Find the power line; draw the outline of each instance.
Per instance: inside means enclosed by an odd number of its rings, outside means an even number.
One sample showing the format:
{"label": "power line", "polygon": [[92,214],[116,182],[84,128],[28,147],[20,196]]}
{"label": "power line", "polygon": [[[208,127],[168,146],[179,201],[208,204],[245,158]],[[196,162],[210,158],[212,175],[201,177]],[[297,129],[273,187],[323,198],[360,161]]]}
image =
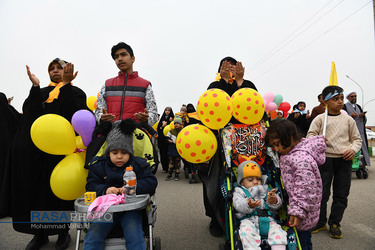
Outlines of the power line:
{"label": "power line", "polygon": [[289,40],[283,45],[282,44],[301,28],[303,26],[307,23],[312,19],[326,7],[329,3],[333,1],[334,0],[331,0],[325,5],[317,12],[294,31],[289,35],[273,49],[269,52],[262,58],[250,68],[250,72],[254,71],[257,67],[265,62],[275,54],[293,41],[301,35],[324,17],[333,10],[345,0],[343,0],[334,6],[320,17],[311,24],[306,28]]}
{"label": "power line", "polygon": [[299,49],[295,52],[290,55],[285,59],[281,62],[277,64],[270,69],[253,78],[256,79],[268,73],[277,67],[284,63],[292,57],[294,56],[318,40],[331,31],[339,25],[344,22],[352,16],[358,12],[370,3],[374,1],[372,0],[370,1],[361,7],[353,13],[329,29],[323,33],[318,37],[303,47]]}

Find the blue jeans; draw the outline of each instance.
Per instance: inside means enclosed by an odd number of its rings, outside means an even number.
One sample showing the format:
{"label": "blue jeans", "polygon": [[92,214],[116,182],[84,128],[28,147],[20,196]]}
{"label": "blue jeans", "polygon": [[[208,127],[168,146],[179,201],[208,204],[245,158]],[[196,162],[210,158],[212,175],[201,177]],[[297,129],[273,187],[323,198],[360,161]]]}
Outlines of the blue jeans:
{"label": "blue jeans", "polygon": [[311,232],[311,230],[307,230],[309,231],[299,231],[298,234],[299,239],[302,249],[303,250],[312,250]]}
{"label": "blue jeans", "polygon": [[114,214],[113,223],[92,223],[85,237],[84,246],[84,250],[91,249],[95,250],[100,249],[104,249],[104,241],[106,237],[116,223],[120,223],[123,229],[125,241],[126,249],[131,250],[144,250],[145,248],[144,233],[142,227],[142,211],[132,210],[134,211],[130,211],[118,214]]}

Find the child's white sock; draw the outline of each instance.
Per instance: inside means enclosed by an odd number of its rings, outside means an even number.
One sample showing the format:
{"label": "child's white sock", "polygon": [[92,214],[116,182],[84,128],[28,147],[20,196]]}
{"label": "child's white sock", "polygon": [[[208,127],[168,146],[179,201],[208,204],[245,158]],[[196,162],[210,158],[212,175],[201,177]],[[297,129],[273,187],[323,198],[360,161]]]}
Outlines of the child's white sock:
{"label": "child's white sock", "polygon": [[284,245],[272,245],[271,248],[271,250],[285,250],[286,248],[286,246]]}

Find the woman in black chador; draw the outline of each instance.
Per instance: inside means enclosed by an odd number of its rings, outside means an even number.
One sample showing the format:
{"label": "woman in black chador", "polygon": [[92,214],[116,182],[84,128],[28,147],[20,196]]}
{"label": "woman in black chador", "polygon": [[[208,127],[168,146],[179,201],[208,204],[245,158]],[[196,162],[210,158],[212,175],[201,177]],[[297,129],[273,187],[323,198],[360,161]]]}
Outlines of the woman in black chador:
{"label": "woman in black chador", "polygon": [[23,104],[23,114],[18,129],[16,133],[11,151],[12,189],[12,203],[13,227],[16,231],[35,235],[31,242],[27,245],[26,249],[38,249],[48,242],[48,235],[59,235],[56,245],[56,249],[66,249],[71,241],[68,224],[44,224],[26,223],[31,221],[30,215],[32,211],[61,211],[74,210],[73,201],[65,201],[60,199],[53,194],[50,185],[50,176],[54,168],[64,157],[63,155],[51,155],[43,152],[36,147],[33,143],[30,136],[30,129],[34,121],[39,117],[46,114],[56,114],[64,117],[70,122],[73,114],[80,109],[87,109],[86,102],[86,95],[81,89],[73,85],[71,82],[76,76],[78,72],[74,72],[74,65],[57,58],[48,65],[48,71],[51,81],[48,87],[41,88],[39,80],[35,75],[31,73],[30,68],[26,66],[28,75],[32,84],[32,86],[28,97]]}
{"label": "woman in black chador", "polygon": [[12,142],[21,117],[21,114],[8,103],[8,100],[5,94],[0,92],[0,112],[1,116],[0,123],[0,184],[0,218],[11,216],[10,201],[10,169],[7,164],[9,160],[9,155]]}

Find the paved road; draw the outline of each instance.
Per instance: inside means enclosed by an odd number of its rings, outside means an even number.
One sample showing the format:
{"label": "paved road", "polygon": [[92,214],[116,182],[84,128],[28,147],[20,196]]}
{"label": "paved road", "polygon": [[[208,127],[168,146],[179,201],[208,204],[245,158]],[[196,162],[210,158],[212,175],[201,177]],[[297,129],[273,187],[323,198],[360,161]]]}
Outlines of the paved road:
{"label": "paved road", "polygon": [[[157,201],[158,209],[156,226],[153,235],[161,237],[162,245],[162,250],[189,250],[193,249],[218,250],[218,244],[224,241],[224,238],[216,238],[211,236],[208,231],[208,226],[209,220],[204,214],[204,210],[202,198],[202,187],[201,183],[191,184],[185,178],[178,181],[164,181],[165,174],[160,171],[157,174],[159,185],[157,191]],[[314,249],[328,250],[332,249],[351,250],[362,249],[367,250],[371,250],[375,249],[375,180],[375,158],[371,158],[372,166],[369,170],[369,178],[365,180],[357,179],[353,172],[351,193],[349,197],[349,205],[344,216],[342,223],[342,229],[345,236],[341,239],[331,239],[328,232],[321,232],[313,235],[313,241]],[[5,218],[0,220],[0,242],[0,249],[24,249],[27,243],[31,240],[32,236],[15,232],[10,223],[3,223],[11,221],[11,218]],[[41,249],[53,249],[57,236],[50,237],[50,243]],[[71,233],[73,241],[68,249],[74,249],[76,230],[72,229]]]}

